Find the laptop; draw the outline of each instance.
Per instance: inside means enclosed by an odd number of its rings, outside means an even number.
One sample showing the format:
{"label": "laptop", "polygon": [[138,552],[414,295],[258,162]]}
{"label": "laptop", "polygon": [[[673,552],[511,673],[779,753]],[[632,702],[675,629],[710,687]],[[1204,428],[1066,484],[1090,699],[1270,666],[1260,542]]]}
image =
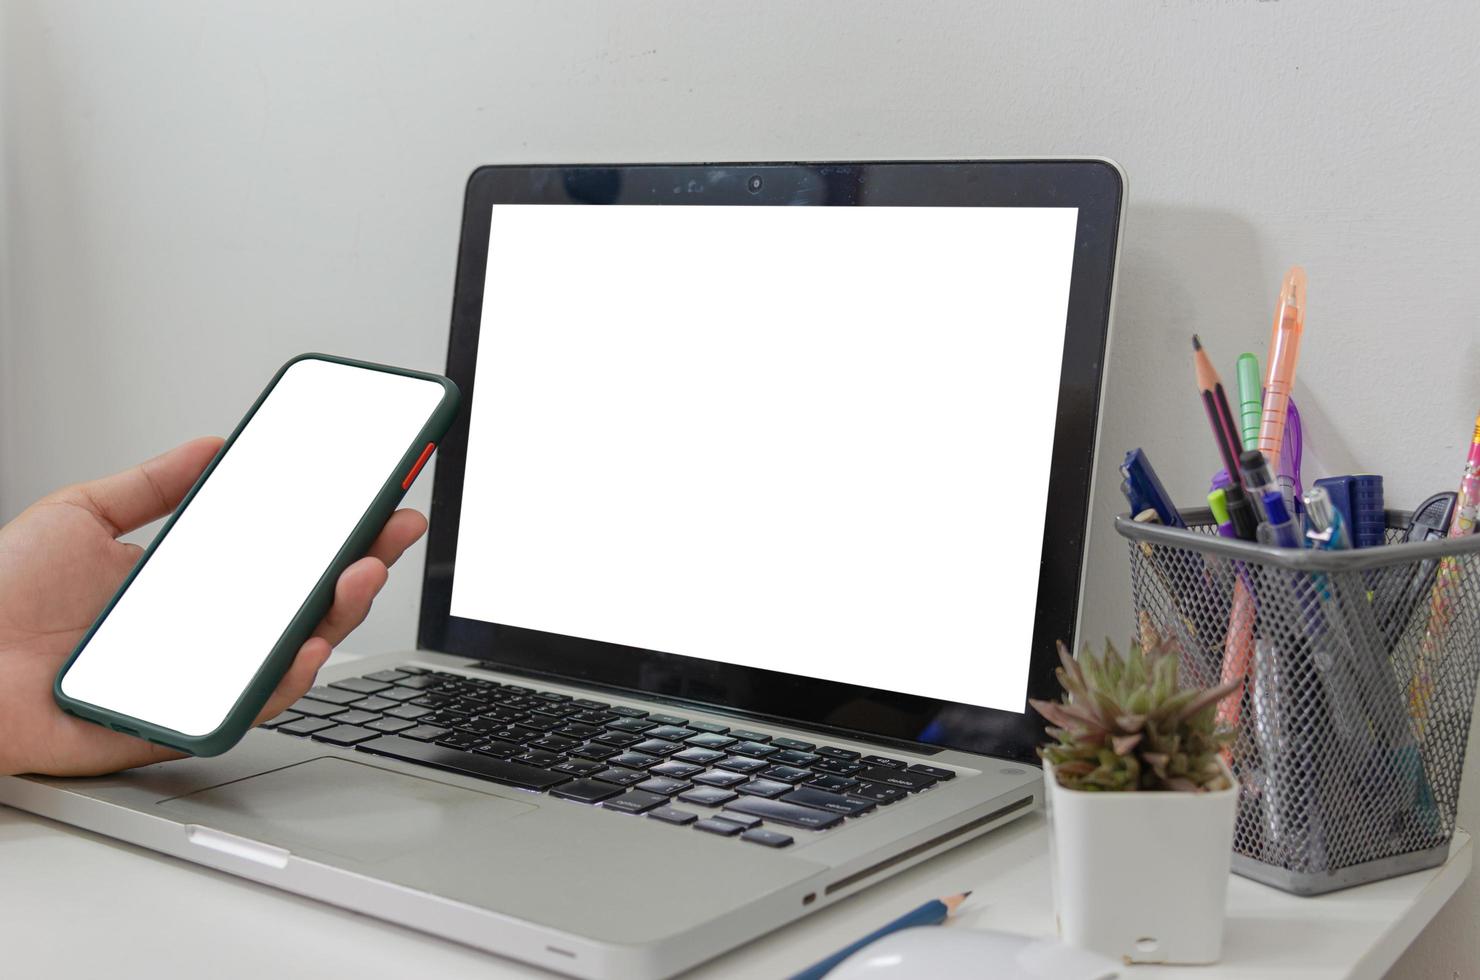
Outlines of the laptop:
{"label": "laptop", "polygon": [[1054,695],[1054,641],[1074,637],[1123,190],[1119,169],[1103,159],[941,162],[482,167],[466,186],[447,367],[467,406],[439,450],[416,649],[331,663],[308,696],[221,757],[176,761],[100,779],[0,779],[0,802],[574,977],[664,977],[683,971],[1032,811],[1042,792],[1033,749],[1042,732],[1025,699]]}

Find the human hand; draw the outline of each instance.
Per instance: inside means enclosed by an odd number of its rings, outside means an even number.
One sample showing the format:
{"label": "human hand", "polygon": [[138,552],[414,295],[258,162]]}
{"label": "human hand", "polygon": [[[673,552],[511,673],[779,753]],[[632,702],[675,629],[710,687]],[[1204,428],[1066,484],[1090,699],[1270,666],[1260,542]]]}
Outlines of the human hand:
{"label": "human hand", "polygon": [[[200,438],[114,476],[64,488],[36,502],[0,529],[0,774],[33,773],[62,776],[96,775],[182,757],[179,752],[67,715],[56,704],[51,690],[56,674],[143,552],[116,538],[173,511],[223,444],[220,438]],[[401,509],[391,516],[365,557],[346,568],[338,581],[332,606],[312,637],[305,642],[257,721],[275,716],[306,692],[335,646],[366,618],[372,601],[387,579],[387,569],[426,529],[425,519],[416,511]]]}

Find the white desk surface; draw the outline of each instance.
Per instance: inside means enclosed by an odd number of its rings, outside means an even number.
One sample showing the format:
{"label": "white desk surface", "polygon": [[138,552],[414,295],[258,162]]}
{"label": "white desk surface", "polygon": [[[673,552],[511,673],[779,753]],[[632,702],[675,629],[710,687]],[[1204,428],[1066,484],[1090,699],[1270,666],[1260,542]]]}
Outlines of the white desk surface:
{"label": "white desk surface", "polygon": [[[448,980],[551,976],[532,968],[0,806],[0,976],[32,978],[100,976],[161,978],[210,976],[214,980],[304,976],[340,977],[423,976]],[[1235,877],[1231,880],[1224,957],[1217,967],[1139,967],[1121,976],[1176,980],[1326,980],[1381,977],[1471,871],[1473,851],[1468,833],[1457,832],[1448,863],[1438,868],[1314,899],[1302,899]],[[777,978],[802,968],[931,897],[973,888],[974,894],[952,928],[979,926],[1047,936],[1054,934],[1048,875],[1046,823],[1036,813],[921,865],[698,969],[690,978]]]}

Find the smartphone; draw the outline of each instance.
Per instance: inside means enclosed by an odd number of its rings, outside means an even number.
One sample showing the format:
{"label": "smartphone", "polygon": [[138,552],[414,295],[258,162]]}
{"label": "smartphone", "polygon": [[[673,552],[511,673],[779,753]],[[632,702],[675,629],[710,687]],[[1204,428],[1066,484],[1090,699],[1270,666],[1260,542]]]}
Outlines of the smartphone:
{"label": "smartphone", "polygon": [[219,755],[241,739],[331,604],[339,574],[367,550],[453,421],[461,398],[455,385],[444,377],[319,354],[304,354],[281,368],[169,519],[62,668],[54,684],[54,696],[64,712],[198,756]]}

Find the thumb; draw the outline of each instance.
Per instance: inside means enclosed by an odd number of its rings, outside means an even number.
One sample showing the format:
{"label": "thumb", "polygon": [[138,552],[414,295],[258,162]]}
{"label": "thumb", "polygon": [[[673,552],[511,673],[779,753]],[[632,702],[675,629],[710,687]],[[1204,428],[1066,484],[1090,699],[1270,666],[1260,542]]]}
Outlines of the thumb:
{"label": "thumb", "polygon": [[80,506],[94,515],[115,538],[166,515],[177,506],[222,446],[223,440],[217,437],[202,437],[183,444],[161,455],[116,474],[66,488],[58,492],[54,499]]}

